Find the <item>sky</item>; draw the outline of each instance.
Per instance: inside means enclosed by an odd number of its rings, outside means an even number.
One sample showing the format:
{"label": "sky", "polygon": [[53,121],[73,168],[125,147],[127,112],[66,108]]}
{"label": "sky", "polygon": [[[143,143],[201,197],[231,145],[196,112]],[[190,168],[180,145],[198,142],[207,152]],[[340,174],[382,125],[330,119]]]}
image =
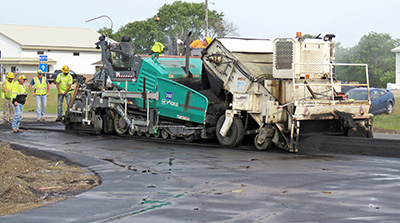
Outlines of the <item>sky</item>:
{"label": "sky", "polygon": [[[354,47],[363,35],[373,32],[390,34],[392,38],[400,38],[400,27],[399,22],[400,0],[271,0],[209,0],[209,9],[224,13],[224,18],[238,27],[238,32],[241,37],[266,38],[271,39],[280,38],[295,37],[296,32],[315,35],[336,34],[336,42],[341,42],[343,47]],[[107,15],[112,19],[114,32],[129,22],[140,21],[154,16],[162,5],[172,3],[176,0],[55,0],[51,1],[45,0],[1,0],[0,24],[13,24],[47,26],[89,28],[95,30],[110,26],[110,20],[103,18],[88,23],[84,21],[98,16]],[[187,2],[204,2],[204,0],[187,0]]]}

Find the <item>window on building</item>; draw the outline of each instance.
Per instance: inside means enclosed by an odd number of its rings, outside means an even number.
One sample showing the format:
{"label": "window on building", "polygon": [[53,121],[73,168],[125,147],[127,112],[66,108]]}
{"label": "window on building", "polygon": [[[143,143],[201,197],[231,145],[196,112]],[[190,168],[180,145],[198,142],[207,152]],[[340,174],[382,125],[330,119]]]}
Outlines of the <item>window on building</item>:
{"label": "window on building", "polygon": [[79,56],[81,54],[78,52],[73,52],[73,56]]}
{"label": "window on building", "polygon": [[43,55],[44,53],[44,51],[37,51],[38,56],[39,55]]}
{"label": "window on building", "polygon": [[11,72],[15,73],[16,71],[16,67],[12,66],[11,68]]}

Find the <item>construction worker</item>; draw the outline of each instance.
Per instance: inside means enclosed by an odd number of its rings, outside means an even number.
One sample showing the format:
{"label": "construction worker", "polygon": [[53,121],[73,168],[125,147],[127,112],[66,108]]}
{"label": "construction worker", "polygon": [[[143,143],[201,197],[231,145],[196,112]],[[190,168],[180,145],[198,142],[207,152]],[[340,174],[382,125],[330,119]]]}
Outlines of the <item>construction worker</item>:
{"label": "construction worker", "polygon": [[161,54],[163,51],[165,47],[161,42],[155,42],[151,49],[153,55],[153,53],[156,53]]}
{"label": "construction worker", "polygon": [[46,108],[47,98],[48,94],[49,96],[49,91],[50,85],[46,77],[43,76],[43,72],[40,70],[37,71],[37,76],[32,79],[29,85],[29,88],[35,98],[36,103],[37,121],[44,121],[44,116]]}
{"label": "construction worker", "polygon": [[213,40],[209,37],[205,37],[203,40],[197,39],[193,41],[190,45],[192,48],[203,48],[207,47],[211,42]]}
{"label": "construction worker", "polygon": [[212,38],[208,37],[204,37],[206,38],[202,41],[205,41],[204,45],[205,43],[206,45],[204,46],[208,46],[212,41]]}
{"label": "construction worker", "polygon": [[14,106],[15,110],[15,115],[12,121],[12,129],[14,133],[23,132],[23,130],[19,129],[20,122],[22,118],[23,110],[23,105],[25,104],[27,95],[26,89],[24,85],[26,79],[25,75],[20,75],[18,78],[18,82],[13,85],[12,92],[12,102]]}
{"label": "construction worker", "polygon": [[7,80],[5,80],[1,86],[1,96],[3,100],[4,98],[3,115],[4,120],[9,122],[10,123],[11,123],[13,116],[14,118],[15,112],[14,107],[12,103],[12,88],[15,83],[14,80],[14,73],[10,72],[6,75]]}
{"label": "construction worker", "polygon": [[68,106],[69,106],[71,99],[70,89],[73,82],[73,76],[69,74],[70,70],[68,66],[64,65],[61,70],[63,72],[58,75],[57,76],[56,80],[56,84],[58,92],[57,116],[56,122],[61,121],[62,117],[63,109],[63,101],[65,97],[67,105]]}

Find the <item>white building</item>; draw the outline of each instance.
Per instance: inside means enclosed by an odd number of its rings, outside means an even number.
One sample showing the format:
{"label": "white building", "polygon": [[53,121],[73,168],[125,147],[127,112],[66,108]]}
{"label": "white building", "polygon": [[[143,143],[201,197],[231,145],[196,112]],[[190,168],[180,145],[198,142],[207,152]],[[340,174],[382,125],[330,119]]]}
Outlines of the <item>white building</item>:
{"label": "white building", "polygon": [[399,89],[400,89],[400,47],[398,47],[391,50],[391,51],[395,53],[396,55],[396,80],[395,78],[396,82],[396,88]]}
{"label": "white building", "polygon": [[79,74],[93,74],[95,71],[95,65],[91,65],[101,59],[101,51],[95,48],[95,44],[98,40],[100,34],[93,30],[85,28],[46,27],[42,26],[10,25],[0,24],[0,64],[2,73],[14,72],[17,73],[35,73],[39,68],[39,56],[43,55],[47,55],[48,73],[61,68],[65,65],[69,65],[70,69]]}

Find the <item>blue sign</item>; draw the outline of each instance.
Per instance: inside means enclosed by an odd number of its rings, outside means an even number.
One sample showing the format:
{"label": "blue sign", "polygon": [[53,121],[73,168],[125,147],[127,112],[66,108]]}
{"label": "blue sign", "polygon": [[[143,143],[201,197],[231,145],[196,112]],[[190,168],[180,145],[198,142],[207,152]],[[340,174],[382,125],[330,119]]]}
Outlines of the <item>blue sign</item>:
{"label": "blue sign", "polygon": [[46,55],[39,55],[39,61],[48,61],[48,56]]}
{"label": "blue sign", "polygon": [[43,72],[47,72],[48,66],[47,64],[40,64],[39,66],[39,70],[41,70]]}
{"label": "blue sign", "polygon": [[166,92],[166,99],[172,100],[173,93],[171,92]]}

